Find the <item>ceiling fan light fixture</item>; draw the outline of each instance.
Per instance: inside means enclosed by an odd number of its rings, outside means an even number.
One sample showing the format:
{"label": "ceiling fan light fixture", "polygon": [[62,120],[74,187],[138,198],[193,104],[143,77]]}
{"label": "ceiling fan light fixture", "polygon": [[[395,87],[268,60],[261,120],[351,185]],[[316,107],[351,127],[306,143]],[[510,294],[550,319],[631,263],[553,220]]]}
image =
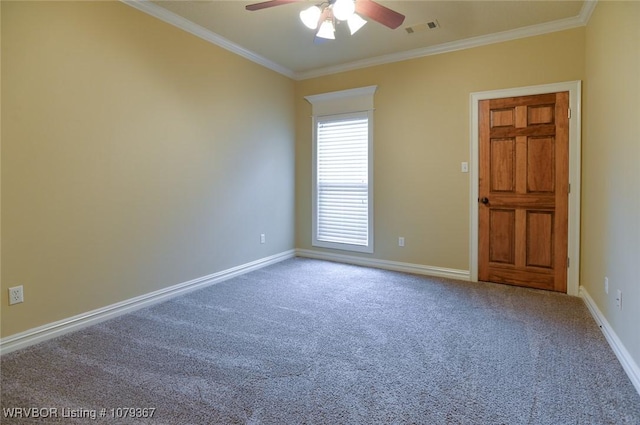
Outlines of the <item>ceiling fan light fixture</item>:
{"label": "ceiling fan light fixture", "polygon": [[312,6],[300,12],[299,16],[304,25],[310,29],[315,29],[318,27],[318,23],[320,16],[322,12],[318,6]]}
{"label": "ceiling fan light fixture", "polygon": [[329,20],[326,20],[321,24],[316,36],[320,38],[334,40],[335,38],[335,28],[332,20],[328,19]]}
{"label": "ceiling fan light fixture", "polygon": [[354,14],[355,10],[355,4],[354,0],[335,0],[332,6],[333,14],[336,19],[343,21],[347,20]]}
{"label": "ceiling fan light fixture", "polygon": [[361,17],[357,14],[356,15],[355,13],[351,15],[347,21],[348,26],[350,30],[351,35],[355,34],[358,30],[362,28],[367,22],[366,20]]}

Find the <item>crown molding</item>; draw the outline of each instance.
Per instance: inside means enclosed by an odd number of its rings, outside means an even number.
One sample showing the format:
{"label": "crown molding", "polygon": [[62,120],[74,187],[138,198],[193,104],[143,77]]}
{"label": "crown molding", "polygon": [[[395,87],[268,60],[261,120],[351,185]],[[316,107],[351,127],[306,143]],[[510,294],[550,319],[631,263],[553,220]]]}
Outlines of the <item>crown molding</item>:
{"label": "crown molding", "polygon": [[583,25],[587,25],[588,21],[589,21],[594,10],[597,4],[598,0],[586,0],[584,3],[580,13],[579,13],[578,17],[583,21]]}
{"label": "crown molding", "polygon": [[596,5],[597,0],[586,0],[578,16],[501,32],[456,41],[418,49],[395,53],[329,67],[321,68],[295,73],[295,80],[303,80],[364,68],[407,60],[482,46],[571,29],[586,25]]}
{"label": "crown molding", "polygon": [[364,68],[466,49],[571,29],[586,25],[589,20],[598,0],[586,0],[580,12],[577,16],[536,25],[466,39],[408,51],[385,55],[328,67],[318,68],[300,72],[296,72],[242,47],[219,35],[174,13],[156,5],[148,0],[119,0],[123,3],[179,28],[218,46],[294,80],[304,80]]}
{"label": "crown molding", "polygon": [[196,36],[258,64],[290,78],[295,79],[295,73],[287,68],[282,66],[236,44],[225,38],[197,24],[163,8],[154,4],[148,0],[119,0],[123,3],[181,29]]}

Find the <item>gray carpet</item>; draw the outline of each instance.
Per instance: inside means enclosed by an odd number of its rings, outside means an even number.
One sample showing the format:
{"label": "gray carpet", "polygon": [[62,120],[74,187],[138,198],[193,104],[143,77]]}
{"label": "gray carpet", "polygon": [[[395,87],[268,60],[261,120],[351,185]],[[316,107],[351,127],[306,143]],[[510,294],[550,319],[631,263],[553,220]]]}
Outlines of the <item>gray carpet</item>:
{"label": "gray carpet", "polygon": [[[304,424],[640,424],[640,399],[580,298],[507,286],[453,281],[305,259],[292,259],[134,313],[1,357],[2,407],[57,407],[59,416],[70,409],[96,409],[98,418],[29,420],[1,419],[5,423]],[[113,419],[112,407],[156,408],[152,419]],[[102,407],[107,409],[104,419],[99,417]]]}

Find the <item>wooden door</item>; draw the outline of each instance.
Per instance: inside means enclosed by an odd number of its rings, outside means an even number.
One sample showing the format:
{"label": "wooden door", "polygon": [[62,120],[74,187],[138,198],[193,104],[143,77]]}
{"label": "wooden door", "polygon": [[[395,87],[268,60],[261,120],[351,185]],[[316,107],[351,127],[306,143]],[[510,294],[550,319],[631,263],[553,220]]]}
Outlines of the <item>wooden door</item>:
{"label": "wooden door", "polygon": [[478,276],[479,280],[564,292],[567,287],[568,245],[568,145],[569,93],[557,93],[509,98],[482,100],[479,105],[479,225]]}

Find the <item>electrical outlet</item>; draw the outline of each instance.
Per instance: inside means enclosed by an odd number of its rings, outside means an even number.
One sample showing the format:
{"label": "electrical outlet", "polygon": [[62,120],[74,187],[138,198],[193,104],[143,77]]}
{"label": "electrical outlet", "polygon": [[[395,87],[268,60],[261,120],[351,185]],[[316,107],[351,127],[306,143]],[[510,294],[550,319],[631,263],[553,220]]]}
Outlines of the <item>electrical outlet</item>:
{"label": "electrical outlet", "polygon": [[23,286],[21,285],[19,286],[13,287],[8,289],[9,293],[9,305],[12,305],[24,302]]}
{"label": "electrical outlet", "polygon": [[604,280],[604,289],[606,294],[610,293],[609,292],[609,282],[608,277],[605,277]]}
{"label": "electrical outlet", "polygon": [[261,234],[260,237],[260,243],[262,244],[266,243],[266,238],[265,234]]}
{"label": "electrical outlet", "polygon": [[405,238],[403,237],[399,237],[398,240],[398,246],[403,247],[405,246]]}
{"label": "electrical outlet", "polygon": [[616,297],[616,307],[620,310],[622,310],[622,295],[621,290],[617,290]]}

